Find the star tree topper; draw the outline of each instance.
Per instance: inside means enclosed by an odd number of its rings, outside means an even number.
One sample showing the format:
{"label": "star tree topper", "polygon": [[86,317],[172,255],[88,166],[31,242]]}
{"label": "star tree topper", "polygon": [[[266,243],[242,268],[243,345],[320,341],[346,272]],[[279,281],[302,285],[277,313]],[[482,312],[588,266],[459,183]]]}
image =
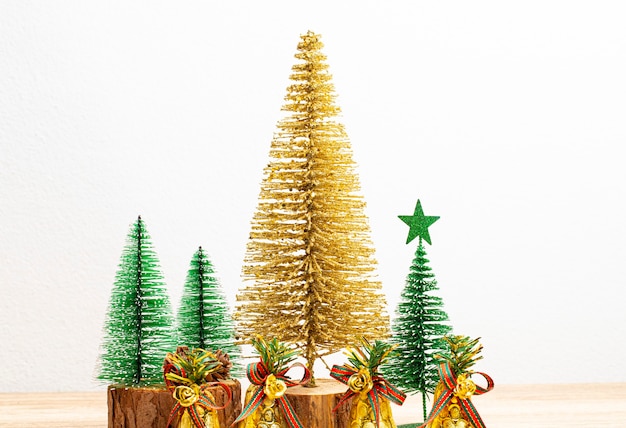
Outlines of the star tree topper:
{"label": "star tree topper", "polygon": [[407,239],[406,244],[410,243],[414,239],[418,236],[429,244],[432,245],[428,229],[432,224],[440,218],[439,216],[426,216],[424,215],[420,200],[418,199],[413,216],[400,215],[399,218],[410,227],[409,233]]}

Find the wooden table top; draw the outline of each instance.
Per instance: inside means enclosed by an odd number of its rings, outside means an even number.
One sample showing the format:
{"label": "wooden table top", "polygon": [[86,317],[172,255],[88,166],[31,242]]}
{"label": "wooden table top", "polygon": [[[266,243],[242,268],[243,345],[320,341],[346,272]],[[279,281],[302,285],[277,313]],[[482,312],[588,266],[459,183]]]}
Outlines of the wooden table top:
{"label": "wooden table top", "polygon": [[[472,401],[479,412],[487,427],[506,428],[531,427],[535,428],[570,427],[626,427],[626,383],[609,383],[605,384],[538,385],[498,385],[489,393],[474,397]],[[106,391],[96,392],[28,393],[0,393],[0,427],[5,428],[105,428],[107,424],[107,414]],[[421,421],[422,412],[421,399],[419,395],[408,397],[403,406],[392,405],[395,422],[400,425]]]}

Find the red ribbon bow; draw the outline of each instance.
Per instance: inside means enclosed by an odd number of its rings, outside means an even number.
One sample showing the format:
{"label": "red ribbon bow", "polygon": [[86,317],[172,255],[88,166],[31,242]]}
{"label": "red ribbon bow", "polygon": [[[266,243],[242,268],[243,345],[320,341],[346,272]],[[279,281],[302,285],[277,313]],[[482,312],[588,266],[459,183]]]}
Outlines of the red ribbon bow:
{"label": "red ribbon bow", "polygon": [[[187,408],[195,427],[200,428],[205,428],[205,424],[199,412],[199,408],[203,408],[207,410],[218,410],[223,409],[229,404],[232,399],[232,392],[229,386],[221,382],[210,382],[198,387],[200,392],[196,401]],[[187,378],[187,374],[183,368],[175,364],[166,364],[164,367],[164,376],[167,389],[172,392],[181,384],[168,379],[166,375],[172,373],[183,378]],[[213,386],[220,386],[227,392],[227,399],[223,406],[218,406],[213,397],[207,389]],[[182,410],[184,411],[184,406],[178,400],[170,413],[169,419],[166,427],[169,428],[177,414]]]}
{"label": "red ribbon bow", "polygon": [[[441,413],[452,399],[456,397],[464,414],[469,418],[474,427],[481,428],[487,428],[470,399],[456,394],[457,384],[457,377],[450,367],[449,363],[441,363],[438,369],[441,378],[447,390],[438,398],[433,407],[427,420],[417,428],[424,427],[433,421],[435,417]],[[484,373],[478,372],[474,372],[484,377],[487,381],[487,387],[484,388],[477,385],[473,394],[480,395],[490,391],[494,388],[494,383],[491,377]]]}
{"label": "red ribbon bow", "polygon": [[[252,397],[246,405],[239,416],[233,423],[233,425],[251,415],[261,404],[266,396],[264,385],[270,373],[266,366],[261,362],[252,363],[247,366],[247,377],[252,384],[259,386]],[[291,387],[308,383],[311,377],[310,371],[301,363],[296,363],[279,372],[274,374],[277,380],[283,381],[287,387]],[[285,396],[275,397],[283,416],[291,428],[304,428],[295,413],[293,408]],[[289,378],[286,374],[290,369],[296,367],[301,367],[305,370],[301,381],[295,381]]]}
{"label": "red ribbon bow", "polygon": [[[369,401],[374,413],[377,425],[379,427],[380,409],[380,397],[385,398],[398,405],[402,405],[406,397],[404,393],[392,385],[380,375],[375,375],[371,378],[373,386],[367,393]],[[353,367],[345,365],[334,365],[330,373],[332,377],[347,385],[349,380],[352,375],[358,374],[358,370]],[[333,410],[335,413],[340,406],[351,398],[359,393],[349,389],[347,390]]]}

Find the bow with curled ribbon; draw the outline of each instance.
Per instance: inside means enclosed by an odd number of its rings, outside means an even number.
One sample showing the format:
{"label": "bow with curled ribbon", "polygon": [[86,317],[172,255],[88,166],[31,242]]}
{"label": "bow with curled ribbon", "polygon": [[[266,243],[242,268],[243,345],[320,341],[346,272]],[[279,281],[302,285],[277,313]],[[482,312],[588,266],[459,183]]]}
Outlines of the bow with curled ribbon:
{"label": "bow with curled ribbon", "polygon": [[[471,401],[471,396],[483,394],[493,389],[494,383],[491,377],[484,373],[478,372],[461,373],[457,376],[453,371],[448,362],[440,364],[438,369],[441,380],[445,389],[434,404],[428,419],[419,428],[425,427],[433,421],[446,407],[452,400],[456,397],[463,412],[469,419],[473,426],[477,428],[486,428],[484,423]],[[470,374],[477,374],[483,376],[487,382],[487,387],[484,388],[477,385],[470,379]]]}
{"label": "bow with curled ribbon", "polygon": [[[200,409],[207,411],[224,409],[232,399],[232,392],[229,386],[221,382],[204,382],[206,376],[221,365],[211,358],[215,355],[199,348],[188,354],[186,348],[180,347],[175,354],[168,353],[163,367],[166,387],[177,401],[170,413],[167,425],[169,427],[179,412],[187,412],[195,428],[206,428]],[[220,386],[226,391],[227,399],[223,406],[218,406],[209,388],[215,386]]]}
{"label": "bow with curled ribbon", "polygon": [[[304,428],[295,413],[293,408],[284,395],[287,388],[308,383],[311,378],[311,373],[302,363],[296,363],[275,373],[271,373],[263,361],[258,362],[247,365],[247,377],[252,384],[257,386],[257,388],[237,419],[232,423],[234,424],[252,415],[265,399],[275,400],[278,404],[283,416],[290,428]],[[296,367],[301,367],[305,370],[301,381],[295,381],[289,378],[286,374],[289,370]]]}
{"label": "bow with curled ribbon", "polygon": [[374,413],[377,426],[379,426],[380,412],[380,401],[382,397],[398,405],[402,405],[406,397],[404,393],[392,385],[380,375],[376,374],[371,376],[370,371],[366,366],[358,369],[349,365],[334,365],[330,373],[332,377],[349,386],[349,388],[342,397],[332,412],[337,411],[340,406],[347,401],[358,394],[367,395],[370,405]]}

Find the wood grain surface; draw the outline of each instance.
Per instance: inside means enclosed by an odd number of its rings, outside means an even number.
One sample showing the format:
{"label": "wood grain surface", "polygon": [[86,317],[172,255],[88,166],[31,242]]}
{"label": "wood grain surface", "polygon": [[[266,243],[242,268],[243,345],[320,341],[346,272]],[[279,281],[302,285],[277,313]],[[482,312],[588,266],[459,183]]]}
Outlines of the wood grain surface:
{"label": "wood grain surface", "polygon": [[[626,384],[622,383],[608,384],[534,385],[497,385],[493,391],[474,398],[473,402],[488,428],[514,428],[523,427],[544,428],[571,427],[626,427]],[[0,393],[0,427],[5,428],[107,428],[107,405],[106,388],[99,392],[43,393]],[[421,419],[421,399],[417,396],[409,396],[402,407],[392,406],[395,422],[399,425],[417,422]]]}

